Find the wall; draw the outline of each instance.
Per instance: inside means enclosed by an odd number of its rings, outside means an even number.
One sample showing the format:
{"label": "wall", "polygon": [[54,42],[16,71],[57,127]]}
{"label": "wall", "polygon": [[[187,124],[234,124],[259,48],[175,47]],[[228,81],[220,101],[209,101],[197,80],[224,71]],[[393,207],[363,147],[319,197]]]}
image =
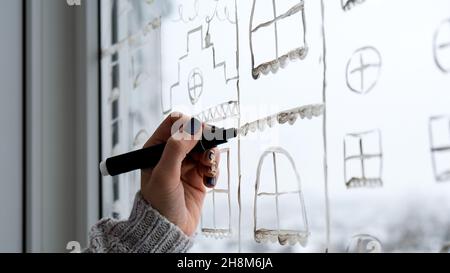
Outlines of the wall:
{"label": "wall", "polygon": [[22,66],[22,1],[12,0],[3,0],[1,3],[0,16],[0,35],[1,39],[0,48],[0,95],[2,99],[0,101],[0,126],[1,130],[0,137],[0,171],[1,175],[0,184],[0,219],[2,219],[0,227],[0,252],[20,252],[22,248],[22,158],[22,101],[23,97]]}
{"label": "wall", "polygon": [[[81,6],[69,6],[66,1],[54,0],[27,0],[27,7],[27,70],[28,87],[27,92],[27,151],[27,252],[67,252],[66,246],[69,241],[77,241],[86,246],[89,227],[98,219],[99,212],[98,201],[98,120],[98,85],[96,81],[98,44],[95,38],[97,34],[96,5],[94,1],[83,1]],[[88,40],[88,31],[93,38]]]}

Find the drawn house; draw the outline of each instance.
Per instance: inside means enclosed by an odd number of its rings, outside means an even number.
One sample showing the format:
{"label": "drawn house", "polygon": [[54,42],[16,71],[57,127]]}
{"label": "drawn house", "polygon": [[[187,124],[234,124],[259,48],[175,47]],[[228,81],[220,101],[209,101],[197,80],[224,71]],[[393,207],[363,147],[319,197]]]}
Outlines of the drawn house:
{"label": "drawn house", "polygon": [[[185,51],[182,56],[177,59],[176,77],[172,84],[163,90],[161,98],[161,105],[164,115],[177,110],[191,115],[205,123],[214,125],[218,127],[238,128],[239,110],[237,83],[238,77],[237,65],[233,62],[236,58],[237,50],[234,44],[228,40],[229,44],[219,44],[214,26],[219,21],[227,26],[230,36],[236,37],[236,29],[234,20],[218,20],[217,16],[222,15],[217,10],[205,20],[196,19],[200,21],[199,25],[189,30],[184,34],[185,38],[181,39],[185,44]],[[235,229],[232,225],[232,198],[236,199],[231,190],[237,186],[237,158],[237,142],[231,142],[220,147],[221,158],[220,167],[221,171],[217,185],[214,189],[207,190],[201,222],[201,233],[207,237],[220,238],[230,237]],[[223,52],[225,47],[229,59],[223,58],[218,52],[220,48]]]}
{"label": "drawn house", "polygon": [[[249,83],[241,91],[242,105],[263,106],[259,112],[242,117],[241,128],[242,135],[241,150],[241,160],[245,166],[242,171],[241,196],[254,195],[253,205],[247,200],[240,201],[253,209],[252,218],[241,217],[241,228],[245,235],[252,232],[253,240],[248,247],[273,251],[291,250],[297,252],[305,251],[311,241],[326,242],[325,211],[324,195],[315,195],[324,192],[324,162],[321,156],[324,147],[322,129],[324,108],[323,103],[323,38],[320,31],[322,25],[320,1],[278,0],[273,1],[255,0],[247,5],[250,14],[249,35],[250,62],[251,70],[247,70]],[[312,211],[319,212],[322,216],[308,217]],[[310,218],[314,222],[310,226]]]}
{"label": "drawn house", "polygon": [[[256,242],[260,243],[269,241],[274,242],[278,241],[282,245],[290,244],[291,245],[298,243],[305,247],[310,233],[309,232],[308,222],[304,198],[301,188],[300,176],[293,159],[287,151],[281,148],[272,147],[265,151],[259,160],[256,179],[254,203],[254,234]],[[280,199],[285,197],[287,195],[293,195],[298,196],[298,202],[302,211],[297,211],[293,210],[291,214],[292,218],[299,217],[303,225],[294,229],[284,229],[280,220],[280,209],[279,205]],[[275,213],[274,218],[276,222],[276,229],[270,229],[259,226],[258,219],[258,207],[259,199],[264,197],[273,197],[274,199]],[[296,176],[291,178],[296,180],[297,184],[295,188],[289,191],[280,191],[279,186],[277,164],[277,158],[282,156],[287,158],[295,175]],[[260,191],[261,175],[261,170],[265,160],[269,160],[273,160],[274,175],[273,182],[275,185],[275,191],[271,192],[266,192]]]}
{"label": "drawn house", "polygon": [[177,106],[192,106],[188,109],[182,109],[196,115],[203,109],[215,108],[227,102],[236,101],[237,99],[236,82],[238,78],[236,68],[227,66],[227,61],[216,60],[215,45],[209,40],[205,27],[202,25],[189,31],[186,36],[186,54],[178,58],[177,73],[176,71],[177,79],[170,87],[163,91],[161,98],[161,105],[164,113],[166,114],[176,110]]}
{"label": "drawn house", "polygon": [[[267,75],[269,72],[275,73],[281,68],[285,68],[289,62],[297,60],[302,60],[306,57],[308,50],[306,39],[306,30],[305,5],[303,0],[297,1],[291,6],[286,7],[284,2],[293,2],[291,1],[272,1],[271,3],[263,0],[253,0],[252,11],[250,17],[250,46],[252,62],[252,75],[254,79],[258,79],[261,74]],[[271,13],[263,12],[267,9],[267,5],[271,6]],[[299,37],[296,39],[292,39],[292,35]],[[290,35],[282,35],[288,31]]]}

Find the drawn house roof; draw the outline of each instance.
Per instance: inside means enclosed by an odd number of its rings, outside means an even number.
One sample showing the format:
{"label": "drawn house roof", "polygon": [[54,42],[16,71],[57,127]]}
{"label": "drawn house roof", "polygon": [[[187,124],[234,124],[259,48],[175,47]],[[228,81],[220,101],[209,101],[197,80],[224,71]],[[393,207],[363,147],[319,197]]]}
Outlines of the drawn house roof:
{"label": "drawn house roof", "polygon": [[[207,80],[202,73],[203,68],[205,71],[222,74],[223,80],[220,84],[227,85],[231,82],[236,81],[238,78],[237,68],[228,66],[226,61],[217,60],[215,46],[213,42],[211,42],[209,33],[205,33],[203,24],[200,26],[189,31],[186,37],[186,51],[184,55],[178,58],[177,69],[177,79],[175,83],[171,85],[169,90],[164,90],[169,94],[162,94],[161,99],[161,104],[164,114],[171,112],[173,107],[173,93],[178,89],[187,83],[188,89],[194,89],[199,87],[199,81],[203,85]],[[181,72],[186,69],[186,65],[188,58],[196,58],[190,54],[196,51],[207,55],[210,60],[204,67],[193,67],[187,68],[187,70],[191,70],[191,74],[186,76]],[[191,102],[195,104],[198,98],[193,99],[190,92]],[[197,81],[192,84],[192,74],[196,77]],[[228,101],[222,101],[217,104],[218,106]],[[176,96],[184,96],[180,94]],[[218,83],[216,80],[214,84]]]}

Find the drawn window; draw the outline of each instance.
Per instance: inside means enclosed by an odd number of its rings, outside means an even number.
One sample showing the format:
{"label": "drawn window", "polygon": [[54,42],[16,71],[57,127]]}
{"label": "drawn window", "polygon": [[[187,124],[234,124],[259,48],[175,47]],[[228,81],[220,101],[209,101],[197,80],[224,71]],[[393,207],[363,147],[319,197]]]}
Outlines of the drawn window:
{"label": "drawn window", "polygon": [[[231,235],[231,209],[230,186],[231,175],[230,174],[230,148],[220,149],[221,159],[221,170],[226,170],[226,172],[220,174],[220,177],[216,187],[208,191],[205,200],[204,208],[202,212],[201,225],[201,231],[205,236],[219,238],[227,237]],[[220,217],[217,216],[219,213]],[[223,165],[225,163],[225,168]]]}
{"label": "drawn window", "polygon": [[284,68],[288,65],[289,61],[302,60],[306,57],[308,50],[306,40],[306,30],[304,6],[304,1],[282,0],[284,1],[272,0],[254,0],[251,13],[250,24],[250,45],[252,64],[252,75],[254,79],[258,79],[261,74],[276,73],[279,68]]}
{"label": "drawn window", "polygon": [[349,60],[347,64],[346,71],[346,82],[349,89],[353,92],[364,95],[368,93],[375,88],[379,80],[381,75],[382,63],[382,57],[380,52],[375,47],[371,46],[367,46],[358,49],[354,52],[352,56]]}
{"label": "drawn window", "polygon": [[439,116],[430,118],[429,129],[432,161],[433,169],[436,181],[441,182],[450,181],[450,117]]}
{"label": "drawn window", "polygon": [[203,92],[203,75],[200,69],[196,68],[195,67],[190,73],[188,77],[188,85],[187,83],[189,95],[192,105],[196,104],[199,100]]}
{"label": "drawn window", "polygon": [[382,186],[382,147],[381,132],[377,130],[367,132],[351,134],[346,135],[344,142],[344,175],[347,188],[368,187],[375,187]]}
{"label": "drawn window", "polygon": [[[310,234],[309,230],[305,204],[301,187],[300,177],[292,157],[286,150],[278,147],[274,147],[267,150],[263,153],[258,163],[256,183],[255,188],[254,211],[254,238],[256,242],[261,243],[278,241],[280,245],[285,245],[289,243],[291,245],[298,243],[303,246],[306,246]],[[284,157],[285,167],[289,167],[294,174],[291,178],[295,180],[295,188],[284,190],[279,180],[279,168],[283,167],[280,163]],[[273,164],[273,178],[267,178],[268,185],[262,185],[263,178],[262,176],[263,166],[266,159]],[[275,225],[266,223],[262,223],[260,228],[261,218],[269,218],[272,223],[275,218]],[[284,198],[287,203],[289,210],[281,210],[281,205]],[[295,228],[291,229],[284,229],[283,224],[288,224],[290,228],[294,226],[288,222],[294,223]],[[283,216],[282,212],[289,213]],[[270,203],[263,202],[264,199]],[[265,192],[264,189],[270,189]],[[259,204],[264,203],[266,206]],[[296,223],[301,223],[300,226]]]}

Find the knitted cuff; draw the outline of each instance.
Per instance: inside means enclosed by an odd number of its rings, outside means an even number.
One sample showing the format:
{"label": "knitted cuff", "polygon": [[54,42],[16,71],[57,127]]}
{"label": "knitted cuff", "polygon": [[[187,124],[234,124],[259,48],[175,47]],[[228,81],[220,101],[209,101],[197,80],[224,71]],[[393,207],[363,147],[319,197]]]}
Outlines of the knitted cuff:
{"label": "knitted cuff", "polygon": [[91,231],[89,252],[115,252],[138,253],[175,253],[186,252],[192,245],[192,240],[180,230],[177,226],[170,222],[156,210],[151,207],[143,198],[140,192],[136,195],[131,215],[127,221],[117,221],[110,219],[104,219],[94,226]]}

